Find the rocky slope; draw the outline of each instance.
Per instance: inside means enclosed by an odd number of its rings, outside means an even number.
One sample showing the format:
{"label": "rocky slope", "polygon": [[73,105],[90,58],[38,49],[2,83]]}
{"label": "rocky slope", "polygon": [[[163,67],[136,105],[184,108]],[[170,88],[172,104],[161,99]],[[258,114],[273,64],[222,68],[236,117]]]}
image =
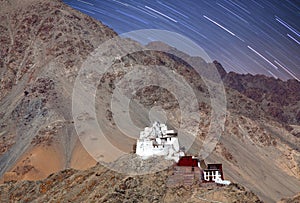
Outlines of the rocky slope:
{"label": "rocky slope", "polygon": [[249,74],[245,75],[240,75],[232,72],[225,75],[223,79],[225,83],[229,87],[238,91],[249,98],[259,103],[265,112],[276,120],[282,123],[293,124],[299,125],[300,121],[300,111],[299,107],[300,95],[300,83],[296,80],[292,79],[285,82],[275,78],[267,77],[262,75],[258,75],[254,76]]}
{"label": "rocky slope", "polygon": [[[1,156],[0,160],[1,164],[0,176],[8,170],[15,171],[15,175],[25,178],[34,179],[42,178],[52,172],[69,167],[77,167],[92,166],[95,162],[80,163],[73,155],[84,154],[76,138],[71,114],[71,97],[73,84],[79,65],[92,50],[102,42],[116,35],[115,32],[93,19],[70,8],[59,1],[1,1],[1,45],[0,96],[1,108],[0,112],[1,118]],[[25,176],[24,172],[18,172],[34,168],[39,172],[34,175]],[[48,155],[54,158],[41,164],[39,160],[44,159]],[[19,168],[28,168],[23,170]]]}
{"label": "rocky slope", "polygon": [[[95,20],[68,7],[58,0],[52,1],[31,0],[26,2],[18,0],[8,1],[1,0],[0,27],[1,54],[0,61],[0,175],[2,181],[17,180],[37,180],[45,178],[50,174],[67,168],[86,169],[97,163],[81,145],[74,127],[74,120],[72,116],[72,95],[74,82],[82,63],[92,51],[105,41],[116,36],[115,32]],[[290,80],[286,82],[263,76],[241,75],[233,73],[226,73],[219,63],[208,64],[200,58],[191,57],[165,45],[166,50],[179,53],[181,59],[162,52],[152,51],[137,52],[115,60],[111,70],[107,72],[98,87],[96,97],[97,120],[101,123],[107,138],[116,146],[127,152],[131,152],[135,139],[125,137],[115,124],[110,104],[115,85],[129,72],[142,65],[154,68],[158,65],[165,66],[181,75],[193,89],[198,99],[201,118],[197,138],[189,153],[198,155],[202,142],[209,130],[211,110],[208,90],[200,77],[183,59],[188,58],[192,60],[200,67],[211,73],[209,67],[216,66],[225,84],[227,101],[227,112],[225,130],[214,152],[208,158],[208,162],[223,162],[226,177],[249,188],[263,200],[267,202],[277,201],[284,197],[290,197],[299,192],[300,184],[300,145],[299,104],[300,83],[295,80]],[[145,194],[146,188],[150,187],[152,183],[165,178],[165,173],[142,177],[134,177],[145,191],[132,189],[128,191],[115,192],[116,185],[124,183],[126,177],[98,166],[86,171],[67,170],[51,176],[42,181],[32,182],[28,181],[4,184],[1,196],[5,201],[20,198],[36,198],[40,196],[40,201],[46,201],[48,197],[81,200],[89,198],[96,201],[100,199],[109,201],[109,197],[125,198],[133,194],[140,195],[137,200],[141,200],[143,195],[147,198],[154,196],[159,200],[169,201],[177,189],[180,194],[179,200],[204,192],[196,188],[189,190],[183,188],[171,189],[163,188],[163,183],[154,190],[153,195]],[[134,123],[142,128],[149,125],[148,111],[155,106],[160,106],[166,113],[168,119],[167,123],[177,129],[180,123],[180,107],[173,94],[160,87],[150,86],[137,91],[131,104],[131,115]],[[238,186],[230,186],[225,194],[231,194],[230,190],[236,190],[229,199],[216,199],[220,201],[238,201],[238,194],[248,195]],[[149,47],[164,46],[153,42]],[[224,197],[222,190],[214,196]],[[110,182],[107,180],[115,180],[111,187],[107,187]],[[138,107],[135,103],[143,104],[143,108]],[[24,196],[29,190],[31,195]],[[26,190],[18,190],[24,186]],[[7,191],[9,196],[4,196]]]}
{"label": "rocky slope", "polygon": [[[298,133],[299,125],[296,123],[284,123],[268,114],[261,104],[236,90],[226,86],[227,108],[228,106],[226,119],[225,130],[215,151],[209,156],[209,161],[214,162],[218,161],[224,164],[225,172],[230,179],[243,184],[255,192],[266,202],[272,202],[286,196],[290,196],[299,192],[299,154],[299,138],[294,135]],[[182,74],[194,89],[197,93],[197,97],[201,111],[200,132],[196,141],[189,151],[189,153],[197,155],[203,139],[208,134],[211,108],[208,97],[208,92],[199,75],[191,69],[186,70],[186,65],[181,61],[173,57],[161,53],[145,52],[123,58],[122,62],[125,63],[126,68],[124,69],[122,65],[117,63],[114,66],[114,71],[125,71],[121,74],[108,74],[108,79],[103,81],[100,87],[109,90],[105,92],[113,93],[113,86],[109,85],[112,81],[119,81],[128,69],[133,68],[130,66],[126,66],[126,63],[130,64],[157,65],[165,65]],[[165,110],[169,123],[176,128],[179,124],[179,105],[175,98],[163,88],[149,86],[138,91],[137,90],[135,99],[147,109],[149,109],[155,105],[160,106]],[[147,119],[140,115],[133,114],[137,124],[144,120],[147,124]],[[101,95],[97,100],[109,106],[109,100]],[[116,135],[115,130],[113,126],[110,131]],[[149,58],[154,58],[157,60],[146,60]],[[99,115],[98,120],[104,117]],[[110,97],[108,93],[106,97]]]}
{"label": "rocky slope", "polygon": [[[28,202],[57,202],[62,200],[65,202],[158,202],[168,202],[172,203],[177,202],[205,202],[209,201],[236,202],[261,202],[256,195],[239,185],[235,184],[229,186],[223,187],[212,185],[205,187],[201,187],[194,185],[190,187],[179,186],[174,188],[166,188],[166,181],[169,172],[166,170],[158,173],[150,174],[143,176],[127,176],[111,171],[100,165],[99,165],[84,171],[77,171],[73,169],[65,170],[51,175],[45,179],[40,181],[27,181],[11,182],[0,186],[0,202],[15,202],[19,201]],[[149,160],[142,165],[146,166],[156,160]],[[128,167],[132,168],[134,166],[130,165]]]}
{"label": "rocky slope", "polygon": [[282,199],[279,203],[296,203],[300,202],[300,194],[297,195],[291,198],[286,198]]}

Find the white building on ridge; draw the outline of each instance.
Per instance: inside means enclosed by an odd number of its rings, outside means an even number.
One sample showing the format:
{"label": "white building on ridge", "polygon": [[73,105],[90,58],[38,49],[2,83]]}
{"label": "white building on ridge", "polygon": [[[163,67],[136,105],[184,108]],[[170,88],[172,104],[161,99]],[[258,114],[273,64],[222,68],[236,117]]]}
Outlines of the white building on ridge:
{"label": "white building on ridge", "polygon": [[184,156],[184,152],[180,151],[179,141],[178,140],[177,133],[174,132],[174,130],[168,130],[166,125],[165,124],[161,124],[158,122],[154,122],[153,126],[151,127],[146,127],[144,131],[140,132],[140,137],[137,141],[136,150],[136,154],[140,156],[144,159],[146,159],[153,156],[165,156],[166,159],[173,160],[177,162],[181,156]]}

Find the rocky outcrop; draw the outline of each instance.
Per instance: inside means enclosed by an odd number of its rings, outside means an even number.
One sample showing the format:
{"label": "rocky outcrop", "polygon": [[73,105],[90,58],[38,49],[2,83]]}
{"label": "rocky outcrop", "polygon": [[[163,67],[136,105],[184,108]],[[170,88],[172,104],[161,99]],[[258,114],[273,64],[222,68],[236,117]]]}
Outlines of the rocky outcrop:
{"label": "rocky outcrop", "polygon": [[[261,202],[257,196],[243,187],[237,184],[222,187],[214,185],[206,187],[200,187],[197,185],[192,185],[187,187],[181,186],[170,188],[166,186],[167,177],[169,172],[166,170],[142,176],[128,176],[111,171],[100,165],[98,165],[86,171],[78,171],[71,169],[65,170],[51,175],[45,179],[40,181],[26,181],[10,182],[0,185],[0,202],[14,202],[18,201],[31,202],[71,201],[72,202],[137,202],[192,202],[211,201],[234,202]],[[128,161],[132,157],[127,157]],[[148,164],[142,164],[145,166]]]}
{"label": "rocky outcrop", "polygon": [[279,122],[291,124],[299,124],[300,92],[300,82],[294,79],[291,79],[287,81],[282,81],[278,79],[273,78],[262,75],[251,75],[249,74],[243,75],[231,72],[223,78],[224,83],[229,87],[241,93],[251,99],[260,104],[262,108],[266,115],[270,115],[270,119],[274,119]]}
{"label": "rocky outcrop", "polygon": [[277,203],[296,203],[300,202],[300,194],[295,195],[294,197],[288,198],[284,198],[280,201]]}

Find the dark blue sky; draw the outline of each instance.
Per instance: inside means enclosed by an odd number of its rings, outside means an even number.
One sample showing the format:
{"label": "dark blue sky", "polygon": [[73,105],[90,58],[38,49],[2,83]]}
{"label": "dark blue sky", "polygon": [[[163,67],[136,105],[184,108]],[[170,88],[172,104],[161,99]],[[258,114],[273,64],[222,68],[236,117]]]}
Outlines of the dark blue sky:
{"label": "dark blue sky", "polygon": [[113,29],[119,34],[140,29],[161,29],[179,33],[191,39],[204,49],[213,60],[218,60],[224,67],[228,71],[232,71],[242,73],[261,74],[270,75],[284,79],[293,78],[300,79],[300,0],[204,0],[95,0],[64,0],[64,2],[77,9],[99,20]]}

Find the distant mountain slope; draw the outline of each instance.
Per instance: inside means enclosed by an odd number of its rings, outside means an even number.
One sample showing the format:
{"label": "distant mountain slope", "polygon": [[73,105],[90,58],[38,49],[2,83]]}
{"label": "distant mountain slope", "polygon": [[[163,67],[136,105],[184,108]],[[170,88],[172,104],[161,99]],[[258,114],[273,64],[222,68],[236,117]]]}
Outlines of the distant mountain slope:
{"label": "distant mountain slope", "polygon": [[225,75],[223,79],[225,84],[229,87],[238,91],[246,96],[251,99],[259,103],[266,113],[268,115],[278,121],[283,123],[290,124],[300,124],[300,82],[294,79],[291,79],[287,81],[282,81],[278,79],[273,78],[262,75],[256,75],[254,76],[249,74],[243,75],[237,74],[232,72]]}

